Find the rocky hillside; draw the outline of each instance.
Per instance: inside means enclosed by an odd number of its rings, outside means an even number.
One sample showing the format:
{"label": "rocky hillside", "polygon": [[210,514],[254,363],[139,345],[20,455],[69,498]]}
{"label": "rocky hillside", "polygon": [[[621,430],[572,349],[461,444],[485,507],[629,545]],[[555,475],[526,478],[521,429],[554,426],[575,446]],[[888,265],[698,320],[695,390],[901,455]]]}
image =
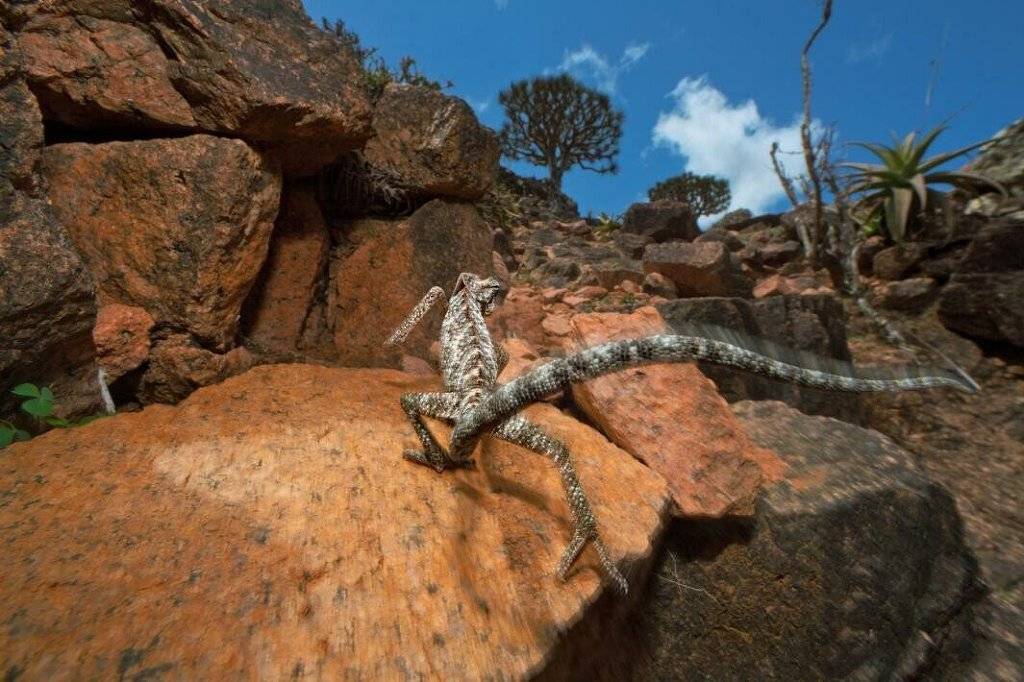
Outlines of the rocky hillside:
{"label": "rocky hillside", "polygon": [[1011,190],[959,203],[952,226],[936,223],[902,247],[871,239],[859,253],[870,302],[895,324],[968,370],[983,388],[973,396],[942,390],[861,398],[801,388],[701,363],[640,367],[578,385],[525,413],[568,446],[612,555],[631,586],[628,598],[611,591],[588,549],[563,583],[550,575],[569,537],[570,516],[555,467],[515,446],[485,438],[471,469],[439,474],[401,459],[418,442],[399,401],[406,392],[436,390],[439,314],[428,315],[399,350],[382,344],[430,286],[450,287],[464,270],[507,280],[511,291],[488,325],[512,356],[502,382],[555,355],[614,338],[726,329],[834,360],[889,364],[945,362],[932,351],[912,356],[885,343],[859,309],[837,293],[829,272],[808,264],[796,236],[807,207],[775,216],[736,211],[702,233],[688,205],[668,201],[634,204],[619,223],[581,218],[572,198],[498,168],[499,142],[463,101],[432,88],[397,84],[370,92],[354,55],[305,16],[299,0],[268,3],[251,0],[96,0],[66,3],[22,2],[0,6],[0,416],[18,413],[10,388],[27,381],[52,387],[62,418],[97,412],[107,383],[120,413],[75,429],[54,429],[0,450],[0,534],[7,558],[0,593],[0,670],[7,679],[97,678],[566,679],[1013,679],[1024,664],[1024,521],[1021,517],[1024,405],[1024,145],[1019,121],[975,165]]}
{"label": "rocky hillside", "polygon": [[[490,270],[492,235],[471,202],[486,193],[497,173],[498,143],[463,101],[429,89],[393,84],[371,102],[357,63],[335,38],[313,26],[296,0],[274,4],[273,11],[251,2],[158,2],[135,6],[112,0],[88,3],[21,3],[3,8],[1,102],[3,121],[0,298],[0,393],[23,381],[52,385],[67,416],[96,410],[99,404],[96,367],[102,367],[118,403],[171,402],[261,362],[305,358],[328,363],[398,365],[399,357],[380,352],[384,332],[434,283],[453,281],[459,272]],[[410,345],[424,352],[437,323]]]}

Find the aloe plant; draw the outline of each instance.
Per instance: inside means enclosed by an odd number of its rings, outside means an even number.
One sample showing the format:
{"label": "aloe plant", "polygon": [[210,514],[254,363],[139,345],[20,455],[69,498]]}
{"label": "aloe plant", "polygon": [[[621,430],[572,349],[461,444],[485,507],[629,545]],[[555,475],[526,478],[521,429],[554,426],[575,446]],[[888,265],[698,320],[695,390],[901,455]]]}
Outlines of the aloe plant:
{"label": "aloe plant", "polygon": [[945,126],[938,126],[916,142],[916,132],[911,132],[901,140],[894,137],[894,146],[890,147],[876,143],[858,142],[852,143],[870,151],[881,160],[883,164],[845,163],[841,165],[853,168],[851,192],[864,194],[860,200],[871,206],[870,211],[861,224],[870,224],[882,217],[891,239],[903,243],[907,233],[907,227],[912,215],[932,205],[945,205],[947,198],[946,194],[930,188],[928,184],[943,183],[959,187],[987,185],[1005,194],[1001,185],[981,175],[963,171],[941,171],[936,169],[946,162],[991,142],[991,139],[924,159],[925,154],[938,135],[945,130]]}

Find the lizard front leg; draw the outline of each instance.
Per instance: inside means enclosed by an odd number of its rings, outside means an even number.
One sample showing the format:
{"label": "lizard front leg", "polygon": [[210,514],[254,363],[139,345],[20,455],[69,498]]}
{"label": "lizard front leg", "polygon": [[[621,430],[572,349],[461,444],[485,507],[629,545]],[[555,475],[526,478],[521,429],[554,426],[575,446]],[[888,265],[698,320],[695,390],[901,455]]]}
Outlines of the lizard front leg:
{"label": "lizard front leg", "polygon": [[441,447],[422,421],[421,414],[450,422],[454,420],[459,406],[459,392],[438,392],[436,393],[410,393],[402,395],[401,404],[423,445],[423,451],[411,450],[404,451],[403,456],[410,461],[431,467],[439,472],[452,468],[470,466],[472,460],[460,461],[453,460],[445,450]]}
{"label": "lizard front leg", "polygon": [[574,522],[573,535],[556,568],[556,575],[564,581],[569,569],[579,556],[589,541],[593,543],[605,571],[624,593],[628,593],[628,584],[616,567],[597,532],[596,522],[566,447],[563,443],[544,432],[541,428],[522,417],[514,416],[500,424],[493,432],[496,437],[550,458],[558,468]]}

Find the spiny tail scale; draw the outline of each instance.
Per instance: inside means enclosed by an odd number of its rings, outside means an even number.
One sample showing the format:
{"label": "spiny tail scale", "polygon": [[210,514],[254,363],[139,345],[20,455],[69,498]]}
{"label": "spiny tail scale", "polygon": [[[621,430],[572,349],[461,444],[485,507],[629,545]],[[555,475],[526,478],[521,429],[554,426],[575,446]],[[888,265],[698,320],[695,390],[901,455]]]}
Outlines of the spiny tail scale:
{"label": "spiny tail scale", "polygon": [[695,336],[665,334],[605,343],[547,363],[501,386],[458,421],[452,435],[450,453],[456,458],[467,456],[481,434],[530,404],[558,392],[569,385],[628,368],[647,364],[702,361],[749,371],[755,374],[805,386],[834,391],[855,392],[885,392],[947,387],[973,392],[979,388],[969,377],[938,369],[918,370],[916,377],[904,368],[885,377],[885,371],[873,370],[871,376],[857,376],[851,364],[849,376],[798,366],[722,341]]}

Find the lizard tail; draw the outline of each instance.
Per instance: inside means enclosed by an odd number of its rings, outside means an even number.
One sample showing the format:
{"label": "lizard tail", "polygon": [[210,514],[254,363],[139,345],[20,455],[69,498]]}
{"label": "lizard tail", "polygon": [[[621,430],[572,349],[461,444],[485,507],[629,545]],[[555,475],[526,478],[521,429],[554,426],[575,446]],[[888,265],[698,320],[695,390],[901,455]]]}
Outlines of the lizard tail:
{"label": "lizard tail", "polygon": [[384,343],[385,346],[397,345],[403,342],[414,327],[426,314],[438,299],[444,296],[444,292],[441,287],[435,286],[430,289],[413,309],[406,318],[394,331],[391,335]]}
{"label": "lizard tail", "polygon": [[[649,364],[700,361],[737,368],[799,385],[845,392],[883,392],[924,389],[936,387],[951,387],[970,392],[978,391],[978,385],[964,374],[939,369],[910,367],[893,370],[884,368],[856,368],[851,363],[819,359],[820,369],[812,369],[766,355],[728,342],[696,336],[666,334],[604,343],[549,362],[499,387],[459,420],[452,434],[450,451],[453,457],[468,456],[481,434],[530,404],[555,393],[569,385],[630,367]],[[764,344],[782,355],[787,351],[771,344]],[[801,361],[806,361],[810,354],[799,354]]]}

